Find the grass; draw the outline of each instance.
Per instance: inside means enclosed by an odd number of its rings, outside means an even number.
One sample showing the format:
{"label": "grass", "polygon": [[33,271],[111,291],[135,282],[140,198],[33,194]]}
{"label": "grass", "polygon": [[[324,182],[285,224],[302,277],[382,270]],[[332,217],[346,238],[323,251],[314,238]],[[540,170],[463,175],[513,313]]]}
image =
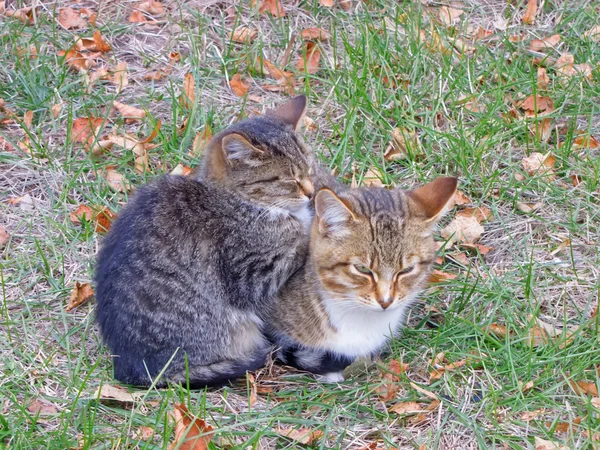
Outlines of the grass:
{"label": "grass", "polygon": [[[310,446],[323,449],[398,448],[535,448],[537,437],[571,448],[598,448],[600,439],[599,413],[590,395],[577,393],[568,381],[599,382],[600,354],[597,319],[592,315],[599,297],[600,150],[576,146],[577,129],[597,137],[600,131],[599,46],[583,34],[599,22],[600,4],[596,1],[545,1],[533,26],[520,23],[524,7],[521,3],[462,1],[463,14],[454,29],[436,22],[440,3],[382,1],[353,2],[352,10],[323,8],[316,0],[287,5],[284,19],[260,14],[246,3],[212,3],[200,10],[187,2],[165,2],[170,11],[155,28],[127,22],[131,4],[85,1],[76,4],[99,12],[98,27],[113,47],[104,64],[127,61],[130,83],[121,92],[104,81],[88,91],[84,75],[70,71],[56,52],[72,47],[75,33],[91,37],[91,31],[65,31],[53,18],[67,2],[43,3],[34,27],[0,15],[0,97],[19,119],[0,127],[0,224],[10,233],[10,241],[0,249],[0,372],[0,446],[18,449],[166,449],[174,433],[169,413],[179,401],[218,429],[211,448],[294,448],[303,446],[273,432],[278,426],[307,427],[325,434]],[[410,324],[379,365],[356,369],[346,383],[324,386],[303,375],[272,367],[257,374],[258,400],[250,407],[251,385],[244,381],[220,391],[189,392],[180,387],[142,392],[131,408],[99,402],[93,394],[102,385],[113,384],[109,355],[99,339],[90,302],[67,314],[64,309],[75,281],[90,281],[100,236],[91,224],[73,226],[68,215],[80,204],[106,206],[117,211],[128,197],[109,188],[101,173],[110,164],[136,186],[179,165],[194,166],[198,159],[187,153],[196,134],[208,125],[216,132],[242,117],[282,102],[286,95],[262,90],[265,81],[247,66],[260,53],[279,65],[292,35],[309,26],[329,29],[332,39],[320,45],[324,53],[318,73],[307,76],[296,72],[297,91],[309,95],[309,116],[319,128],[302,132],[323,163],[347,178],[355,168],[359,182],[368,168],[378,168],[386,184],[410,187],[446,173],[460,176],[460,188],[475,204],[488,207],[493,213],[480,242],[494,249],[486,255],[469,255],[467,264],[450,248],[440,268],[457,276],[429,290],[411,316]],[[589,63],[594,69],[589,80],[579,76],[561,79],[549,63],[550,84],[544,94],[554,99],[551,134],[547,142],[530,134],[527,122],[507,119],[514,102],[538,91],[529,40],[556,33],[563,37],[558,48],[545,51],[552,59],[571,52],[576,63]],[[134,171],[134,154],[116,148],[98,158],[85,153],[69,132],[74,118],[92,116],[106,117],[105,131],[149,134],[159,120],[163,123],[150,156],[152,172],[141,174]],[[401,160],[389,163],[382,157],[395,127],[416,130],[422,146]],[[417,401],[426,406],[432,402],[410,382],[435,394],[442,402],[420,422],[387,411],[394,403]],[[391,358],[408,363],[410,368],[396,379],[397,394],[384,405],[376,391]],[[520,161],[533,152],[550,152],[556,157],[555,178],[525,172]],[[114,100],[144,108],[149,114],[140,124],[127,124],[106,108]],[[449,44],[480,25],[494,32],[491,38],[473,43],[473,54],[462,55]],[[429,383],[430,360],[441,351],[449,363],[468,359],[468,364]],[[186,72],[195,74],[197,103],[191,112],[180,107],[178,99]],[[234,96],[225,81],[238,72],[250,79],[250,93],[263,97],[260,102]],[[559,331],[559,337],[535,347],[529,340],[539,318]],[[260,32],[252,44],[233,44],[228,36],[239,23],[256,26]],[[182,55],[165,79],[153,82],[142,79],[147,71],[167,68],[172,51]],[[519,202],[543,202],[538,210],[525,215],[517,207]],[[144,441],[135,437],[140,425],[155,429],[154,438]],[[294,71],[301,43],[297,39],[287,70]],[[473,98],[483,108],[475,113],[464,108],[465,99]],[[32,412],[35,400],[51,406],[50,414]],[[17,145],[28,133],[32,149],[27,155]],[[20,117],[33,110],[33,125],[26,131]],[[29,193],[33,206],[7,202]],[[492,323],[507,326],[503,337],[489,331]],[[436,48],[432,30],[438,35],[448,52]],[[38,56],[32,59],[22,53],[32,45]],[[584,182],[573,187],[570,175],[578,175]],[[56,118],[51,111],[55,103],[63,106]],[[537,411],[537,417],[525,421],[523,414]],[[571,343],[567,331],[578,326]],[[10,1],[7,10],[23,6]]]}

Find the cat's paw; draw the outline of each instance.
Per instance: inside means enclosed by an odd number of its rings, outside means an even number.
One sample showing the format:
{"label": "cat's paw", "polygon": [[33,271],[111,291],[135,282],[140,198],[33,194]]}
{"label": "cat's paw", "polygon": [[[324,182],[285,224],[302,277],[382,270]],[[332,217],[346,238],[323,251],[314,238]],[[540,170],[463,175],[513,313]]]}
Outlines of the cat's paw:
{"label": "cat's paw", "polygon": [[318,380],[324,383],[337,383],[342,382],[344,381],[344,377],[342,372],[331,372],[322,375],[318,375],[316,376],[317,380]]}

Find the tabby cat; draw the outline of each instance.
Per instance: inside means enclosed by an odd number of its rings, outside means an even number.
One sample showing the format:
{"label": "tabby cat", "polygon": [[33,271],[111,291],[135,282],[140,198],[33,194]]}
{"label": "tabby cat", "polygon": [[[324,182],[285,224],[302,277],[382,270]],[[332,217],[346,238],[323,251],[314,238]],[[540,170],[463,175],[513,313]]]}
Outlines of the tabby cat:
{"label": "tabby cat", "polygon": [[147,386],[164,370],[159,386],[167,381],[189,383],[193,387],[222,384],[262,365],[270,348],[263,334],[260,313],[294,271],[302,265],[306,257],[310,219],[309,202],[314,192],[310,177],[313,166],[313,156],[294,132],[306,108],[306,98],[300,95],[270,114],[236,123],[214,137],[209,144],[196,177],[165,176],[139,189],[118,217],[104,241],[98,256],[95,279],[97,303],[96,315],[102,335],[113,356],[115,378],[125,383]]}
{"label": "tabby cat", "polygon": [[267,333],[273,343],[279,347],[277,355],[283,362],[319,375],[326,381],[343,381],[342,370],[359,357],[373,357],[384,348],[391,338],[399,331],[407,312],[427,281],[436,251],[432,234],[434,225],[442,216],[454,194],[457,183],[457,178],[441,177],[413,191],[391,190],[379,188],[358,188],[335,193],[329,189],[319,190],[315,198],[315,217],[312,224],[309,253],[305,266],[291,277],[272,306]]}

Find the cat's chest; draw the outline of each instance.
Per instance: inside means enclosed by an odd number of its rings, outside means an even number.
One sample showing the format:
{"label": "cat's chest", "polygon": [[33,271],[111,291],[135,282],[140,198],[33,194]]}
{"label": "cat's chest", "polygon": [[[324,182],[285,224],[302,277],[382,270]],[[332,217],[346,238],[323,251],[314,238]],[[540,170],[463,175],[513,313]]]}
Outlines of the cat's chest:
{"label": "cat's chest", "polygon": [[381,350],[399,330],[405,312],[404,308],[399,308],[389,311],[354,310],[333,304],[327,307],[331,324],[335,329],[330,333],[327,346],[335,352],[354,357],[368,356]]}

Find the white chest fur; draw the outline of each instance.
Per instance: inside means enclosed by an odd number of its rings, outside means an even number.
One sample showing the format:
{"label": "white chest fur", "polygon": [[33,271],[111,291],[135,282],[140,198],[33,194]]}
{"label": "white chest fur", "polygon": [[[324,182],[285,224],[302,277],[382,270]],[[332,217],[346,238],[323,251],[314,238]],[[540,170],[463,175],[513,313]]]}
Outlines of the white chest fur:
{"label": "white chest fur", "polygon": [[407,308],[401,306],[388,310],[371,310],[364,308],[356,308],[342,302],[326,301],[325,305],[332,323],[337,330],[334,335],[330,336],[326,345],[329,350],[351,357],[367,356],[382,349],[392,337],[398,332]]}

